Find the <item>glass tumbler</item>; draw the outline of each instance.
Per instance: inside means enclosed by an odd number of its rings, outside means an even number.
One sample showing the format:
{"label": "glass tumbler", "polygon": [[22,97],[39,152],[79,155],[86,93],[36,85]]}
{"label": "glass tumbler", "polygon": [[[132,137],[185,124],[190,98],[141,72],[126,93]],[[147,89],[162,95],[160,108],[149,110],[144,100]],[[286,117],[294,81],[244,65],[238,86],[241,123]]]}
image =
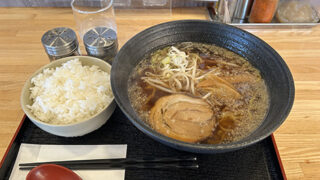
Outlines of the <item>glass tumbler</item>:
{"label": "glass tumbler", "polygon": [[71,5],[73,11],[74,19],[75,19],[79,35],[82,40],[85,33],[92,29],[96,27],[104,27],[109,28],[117,32],[117,29],[115,20],[115,16],[113,6],[113,0],[72,0]]}

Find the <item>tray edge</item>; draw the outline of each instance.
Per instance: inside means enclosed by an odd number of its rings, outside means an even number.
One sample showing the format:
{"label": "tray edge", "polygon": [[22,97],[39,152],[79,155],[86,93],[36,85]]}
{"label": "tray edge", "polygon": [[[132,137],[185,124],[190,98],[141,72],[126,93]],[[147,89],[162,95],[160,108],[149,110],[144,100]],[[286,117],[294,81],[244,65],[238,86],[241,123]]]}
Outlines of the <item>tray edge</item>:
{"label": "tray edge", "polygon": [[7,148],[4,155],[3,155],[2,159],[0,163],[0,168],[2,168],[2,166],[12,146],[12,145],[16,139],[17,136],[20,131],[21,128],[26,118],[26,117],[25,113],[24,116],[23,116],[21,121],[20,122],[18,127],[15,132],[15,133],[10,142],[10,143]]}

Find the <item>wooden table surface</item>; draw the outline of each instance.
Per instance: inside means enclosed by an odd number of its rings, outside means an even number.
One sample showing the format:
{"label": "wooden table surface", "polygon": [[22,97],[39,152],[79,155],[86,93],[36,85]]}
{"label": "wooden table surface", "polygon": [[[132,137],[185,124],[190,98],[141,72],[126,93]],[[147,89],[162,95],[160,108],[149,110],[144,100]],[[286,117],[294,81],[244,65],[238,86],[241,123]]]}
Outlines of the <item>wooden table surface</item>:
{"label": "wooden table surface", "polygon": [[[275,137],[286,174],[289,179],[320,179],[320,175],[319,171],[320,167],[320,26],[308,29],[296,29],[248,30],[267,42],[282,56],[288,65],[294,77],[296,90],[296,95],[293,108],[289,116],[282,126],[275,133]],[[2,157],[14,134],[24,114],[20,106],[20,92],[24,83],[29,76],[39,68],[49,62],[40,41],[42,34],[51,28],[65,26],[76,30],[71,8],[0,8],[0,156]],[[135,34],[150,26],[163,22],[181,19],[208,19],[205,9],[197,8],[191,9],[174,9],[171,15],[167,12],[151,12],[151,15],[144,12],[135,12],[123,10],[116,11],[119,44],[122,45]]]}

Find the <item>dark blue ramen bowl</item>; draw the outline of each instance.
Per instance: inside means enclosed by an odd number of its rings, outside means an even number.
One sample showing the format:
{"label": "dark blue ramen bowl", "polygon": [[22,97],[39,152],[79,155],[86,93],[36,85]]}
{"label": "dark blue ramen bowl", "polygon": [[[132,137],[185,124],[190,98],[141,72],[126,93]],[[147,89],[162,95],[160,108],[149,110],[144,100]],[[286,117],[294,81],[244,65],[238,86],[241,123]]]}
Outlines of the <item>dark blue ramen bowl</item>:
{"label": "dark blue ramen bowl", "polygon": [[[242,148],[250,145],[262,140],[267,137],[279,127],[284,121],[288,115],[292,107],[294,99],[294,82],[291,74],[285,62],[275,50],[262,40],[255,36],[241,29],[226,24],[197,20],[184,20],[180,21],[176,21],[160,24],[147,29],[139,33],[128,41],[120,50],[112,64],[111,77],[111,83],[116,102],[121,109],[132,123],[140,130],[152,138],[171,147],[181,150],[198,153],[217,153],[230,151]],[[159,133],[154,130],[141,120],[131,105],[128,96],[128,79],[131,72],[138,63],[148,54],[160,48],[180,42],[196,42],[213,44],[227,49],[243,57],[259,70],[266,83],[269,94],[270,107],[261,125],[254,131],[246,137],[241,140],[227,144],[196,144],[183,142],[170,138]]]}

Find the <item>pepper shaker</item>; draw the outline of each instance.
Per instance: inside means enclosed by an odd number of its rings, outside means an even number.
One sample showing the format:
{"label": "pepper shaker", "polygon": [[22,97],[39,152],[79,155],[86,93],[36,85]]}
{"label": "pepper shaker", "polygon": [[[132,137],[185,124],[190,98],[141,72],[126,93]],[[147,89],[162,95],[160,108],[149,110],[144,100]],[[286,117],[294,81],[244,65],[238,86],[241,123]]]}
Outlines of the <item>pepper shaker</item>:
{"label": "pepper shaker", "polygon": [[88,55],[91,56],[99,58],[111,64],[113,59],[116,55],[117,54],[118,46],[117,35],[115,31],[109,28],[105,27],[96,27],[92,29],[91,29],[87,32],[85,34],[83,39],[85,47],[86,50]]}
{"label": "pepper shaker", "polygon": [[253,3],[249,18],[249,22],[252,23],[270,23],[272,20],[276,11],[279,0],[255,0]]}
{"label": "pepper shaker", "polygon": [[55,28],[48,31],[42,36],[41,40],[47,54],[51,62],[52,61],[65,57],[72,56],[76,56],[80,55],[79,46],[79,44],[75,33],[72,29],[64,27],[57,27],[59,28]]}

